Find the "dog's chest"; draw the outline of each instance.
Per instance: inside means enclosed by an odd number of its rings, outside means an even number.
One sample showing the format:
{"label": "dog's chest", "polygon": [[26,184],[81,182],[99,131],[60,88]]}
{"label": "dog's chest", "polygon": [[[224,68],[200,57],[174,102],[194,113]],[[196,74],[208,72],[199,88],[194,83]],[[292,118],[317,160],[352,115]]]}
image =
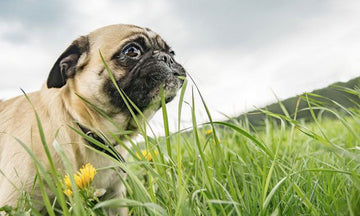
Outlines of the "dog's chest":
{"label": "dog's chest", "polygon": [[105,189],[111,187],[114,183],[119,181],[121,178],[120,174],[121,175],[124,175],[121,169],[117,168],[113,168],[109,169],[103,170],[98,171],[95,178],[94,179],[94,186]]}
{"label": "dog's chest", "polygon": [[122,182],[122,180],[126,177],[126,173],[122,170],[113,162],[107,159],[106,160],[102,159],[101,161],[101,159],[96,162],[94,162],[94,165],[97,169],[97,173],[94,179],[93,185],[95,189],[97,189],[105,191],[105,196],[108,197],[117,197],[121,194],[124,193],[124,186]]}

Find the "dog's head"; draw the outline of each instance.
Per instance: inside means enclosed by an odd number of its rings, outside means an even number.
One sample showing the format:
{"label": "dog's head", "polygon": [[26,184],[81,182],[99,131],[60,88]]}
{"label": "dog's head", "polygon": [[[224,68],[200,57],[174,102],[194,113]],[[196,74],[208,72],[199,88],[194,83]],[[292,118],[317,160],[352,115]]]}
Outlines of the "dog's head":
{"label": "dog's head", "polygon": [[80,37],[71,44],[58,59],[52,69],[48,78],[47,83],[47,88],[68,88],[85,98],[95,105],[111,113],[123,112],[127,109],[121,96],[112,81],[107,71],[99,53],[100,52],[113,75],[117,84],[142,112],[155,103],[158,109],[160,104],[159,101],[160,96],[159,90],[162,85],[166,101],[172,100],[183,83],[182,77],[185,77],[185,71],[183,67],[174,60],[174,52],[164,40],[157,34],[149,29],[130,25],[113,25],[98,29],[86,36]]}

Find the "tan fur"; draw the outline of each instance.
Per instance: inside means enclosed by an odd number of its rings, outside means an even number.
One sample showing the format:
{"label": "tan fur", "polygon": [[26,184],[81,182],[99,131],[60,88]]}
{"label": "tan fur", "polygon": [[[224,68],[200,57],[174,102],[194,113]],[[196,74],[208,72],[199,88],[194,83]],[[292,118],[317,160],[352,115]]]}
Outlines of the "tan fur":
{"label": "tan fur", "polygon": [[[97,168],[110,166],[113,162],[86,148],[86,142],[68,126],[78,128],[76,121],[94,131],[100,131],[108,135],[110,131],[115,133],[117,129],[76,95],[77,94],[87,99],[100,108],[106,111],[123,130],[128,126],[130,118],[118,111],[116,107],[109,105],[109,98],[105,96],[103,91],[100,87],[108,76],[103,64],[99,55],[99,49],[107,62],[125,41],[140,32],[156,34],[135,26],[123,25],[115,25],[96,30],[88,35],[90,51],[81,56],[77,66],[86,65],[82,71],[76,74],[74,78],[69,79],[63,88],[47,88],[45,84],[41,90],[28,95],[32,104],[34,105],[34,109],[23,95],[0,103],[0,207],[5,204],[15,206],[22,190],[30,191],[35,175],[34,163],[29,155],[15,138],[19,139],[30,148],[41,162],[49,169],[49,164],[42,146],[35,117],[34,110],[38,113],[45,133],[47,143],[56,166],[59,170],[63,170],[62,163],[53,146],[56,131],[59,131],[56,141],[62,146],[76,171],[83,165],[89,162]],[[119,178],[114,178],[115,173],[109,170],[105,170],[98,173],[99,178],[95,178],[94,187],[99,188],[104,188],[115,191],[113,196],[120,196],[123,191],[123,185],[119,182]],[[110,69],[114,70],[114,76],[118,78],[124,76],[124,71],[119,70],[113,65],[109,64]],[[126,153],[124,149],[118,148],[119,152],[125,157]],[[105,70],[100,77],[97,71]],[[40,196],[40,192],[36,190],[35,194]]]}

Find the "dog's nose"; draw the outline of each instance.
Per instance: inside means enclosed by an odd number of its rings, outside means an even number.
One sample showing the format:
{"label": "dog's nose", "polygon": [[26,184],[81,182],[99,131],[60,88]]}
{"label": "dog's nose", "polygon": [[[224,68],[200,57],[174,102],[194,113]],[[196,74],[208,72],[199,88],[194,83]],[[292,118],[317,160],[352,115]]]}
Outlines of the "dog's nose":
{"label": "dog's nose", "polygon": [[159,52],[157,57],[159,61],[163,61],[170,67],[172,67],[174,64],[175,63],[172,57],[168,54],[163,52]]}
{"label": "dog's nose", "polygon": [[185,71],[181,68],[176,68],[178,69],[175,69],[172,71],[175,76],[179,76],[186,77],[186,75]]}
{"label": "dog's nose", "polygon": [[157,51],[153,51],[153,57],[159,61],[162,61],[167,64],[170,68],[173,75],[178,76],[186,77],[186,73],[184,69],[181,65],[177,64],[171,55],[170,55],[165,52],[159,51],[155,50]]}

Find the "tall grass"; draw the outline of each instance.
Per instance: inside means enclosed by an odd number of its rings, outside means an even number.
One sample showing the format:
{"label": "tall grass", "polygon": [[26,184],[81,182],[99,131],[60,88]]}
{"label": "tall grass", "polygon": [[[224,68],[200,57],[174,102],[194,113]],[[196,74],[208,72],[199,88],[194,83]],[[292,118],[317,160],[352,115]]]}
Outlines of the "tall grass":
{"label": "tall grass", "polygon": [[[59,143],[53,142],[55,148],[62,159],[72,182],[73,196],[69,198],[63,194],[62,177],[52,165],[50,170],[46,170],[42,164],[25,144],[18,140],[33,158],[38,176],[34,181],[40,186],[43,200],[34,200],[31,192],[24,192],[16,208],[5,206],[1,210],[11,215],[20,215],[26,212],[33,215],[40,215],[45,212],[50,215],[106,215],[106,208],[128,207],[131,215],[360,215],[360,112],[356,109],[347,109],[338,104],[340,111],[314,105],[314,101],[304,98],[309,104],[308,108],[313,115],[313,122],[307,123],[297,120],[296,116],[289,116],[285,110],[283,115],[266,112],[269,116],[263,128],[252,128],[248,122],[229,121],[225,122],[213,122],[203,97],[200,104],[195,103],[194,94],[198,94],[197,87],[192,89],[193,99],[188,102],[192,110],[192,130],[182,131],[180,123],[185,90],[188,86],[186,80],[179,97],[178,132],[170,133],[165,99],[162,93],[162,110],[164,121],[164,137],[148,136],[147,122],[139,115],[134,115],[144,141],[139,144],[129,139],[130,148],[115,136],[120,145],[128,149],[129,155],[125,164],[115,160],[116,165],[127,172],[127,179],[118,174],[127,190],[127,198],[117,198],[110,200],[86,200],[77,189],[69,162]],[[198,125],[194,108],[198,106],[205,108],[210,122]],[[323,118],[314,114],[315,108],[333,114],[335,119]],[[137,109],[120,89],[118,89],[129,109]],[[42,202],[46,208],[39,213],[34,207],[37,202]],[[41,119],[36,115],[39,131],[43,138]],[[46,184],[55,196],[53,200],[45,190]],[[44,150],[51,144],[42,139]],[[100,170],[113,167],[95,167]],[[53,161],[48,153],[48,161]],[[280,124],[273,120],[279,118]],[[85,136],[78,131],[80,137]]]}

